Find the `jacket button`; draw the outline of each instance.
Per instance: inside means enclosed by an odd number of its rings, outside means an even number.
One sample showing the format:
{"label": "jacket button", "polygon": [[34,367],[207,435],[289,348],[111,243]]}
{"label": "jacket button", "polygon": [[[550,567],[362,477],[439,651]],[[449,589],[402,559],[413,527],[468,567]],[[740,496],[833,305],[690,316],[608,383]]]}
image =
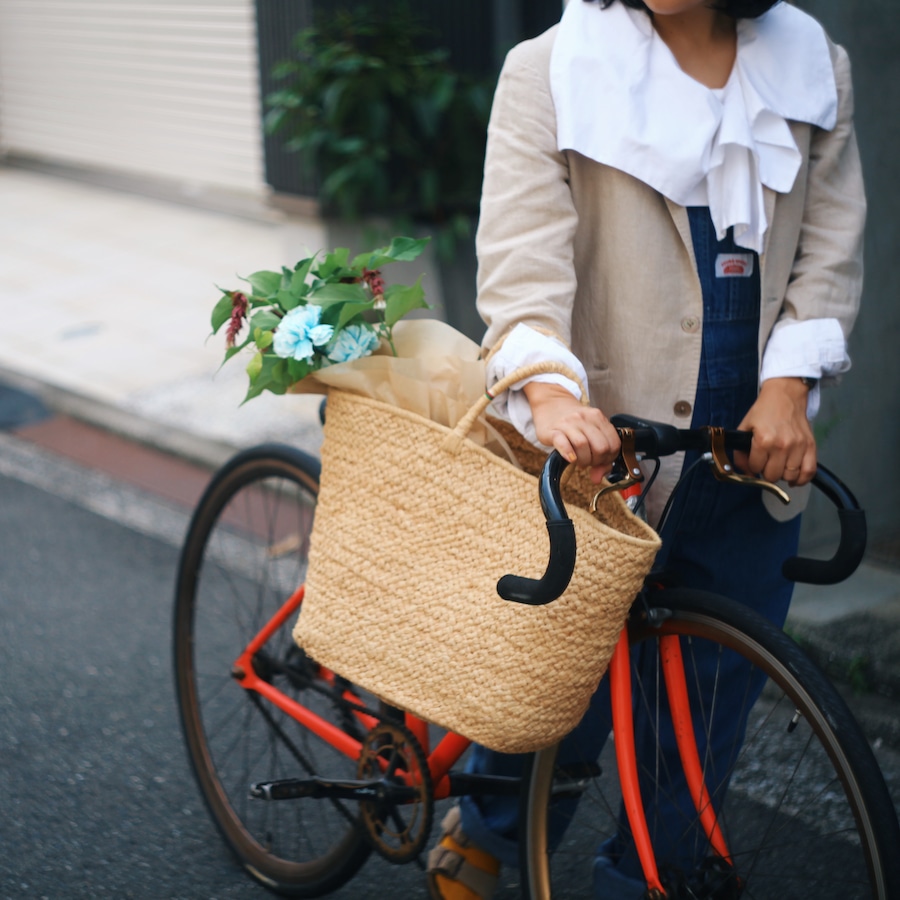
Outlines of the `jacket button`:
{"label": "jacket button", "polygon": [[691,404],[686,401],[677,401],[674,406],[674,411],[677,416],[681,417],[685,417],[691,414],[692,410]]}
{"label": "jacket button", "polygon": [[700,324],[700,320],[695,317],[685,317],[681,323],[682,330],[687,333],[695,333],[699,330]]}

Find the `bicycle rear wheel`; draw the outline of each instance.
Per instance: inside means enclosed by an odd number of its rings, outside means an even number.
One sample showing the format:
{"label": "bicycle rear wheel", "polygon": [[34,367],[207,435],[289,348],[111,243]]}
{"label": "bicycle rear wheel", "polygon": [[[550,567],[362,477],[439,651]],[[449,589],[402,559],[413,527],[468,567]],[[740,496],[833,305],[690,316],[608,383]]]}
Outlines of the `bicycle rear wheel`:
{"label": "bicycle rear wheel", "polygon": [[[335,890],[357,871],[371,852],[359,826],[357,805],[330,799],[271,801],[249,799],[249,787],[256,782],[314,776],[338,779],[356,778],[356,761],[342,755],[256,693],[242,688],[231,671],[235,661],[251,640],[304,581],[319,478],[319,462],[290,446],[268,445],[240,453],[215,475],[195,511],[184,545],[178,573],[174,625],[174,650],[177,699],[190,760],[205,802],[221,834],[249,874],[272,890],[292,896],[313,897]],[[359,738],[357,723],[338,686],[296,647],[290,633],[297,616],[292,615],[253,658],[253,671],[284,693]]]}
{"label": "bicycle rear wheel", "polygon": [[[659,757],[643,765],[640,776],[650,831],[659,845],[680,847],[667,858],[657,846],[657,862],[670,898],[880,898],[900,898],[900,831],[891,799],[870,748],[847,707],[825,677],[786,635],[745,607],[715,595],[669,589],[652,595],[651,604],[667,610],[658,628],[636,618],[628,627],[634,661],[636,645],[651,650],[649,659],[660,658],[653,650],[662,635],[678,635],[692,692],[701,696],[692,710],[699,745],[704,748],[722,711],[716,687],[726,665],[734,678],[735,653],[745,661],[737,666],[749,694],[755,697],[763,680],[766,684],[750,713],[744,742],[734,738],[727,771],[714,772],[709,758],[700,753],[707,784],[716,785],[712,798],[735,868],[718,865],[692,810],[672,826],[670,803],[665,827],[650,814],[660,798],[672,797],[681,774],[669,760]],[[601,759],[603,775],[564,783],[553,748],[534,755],[525,772],[528,788],[523,807],[522,866],[524,897],[537,899],[595,897],[592,880],[598,848],[623,832],[615,759],[607,746]],[[645,666],[643,686],[634,674],[635,716],[653,730],[668,710],[662,689],[645,689],[654,679]],[[704,645],[712,654],[714,670],[702,687],[693,662]],[[684,869],[684,840],[693,841],[691,871]]]}

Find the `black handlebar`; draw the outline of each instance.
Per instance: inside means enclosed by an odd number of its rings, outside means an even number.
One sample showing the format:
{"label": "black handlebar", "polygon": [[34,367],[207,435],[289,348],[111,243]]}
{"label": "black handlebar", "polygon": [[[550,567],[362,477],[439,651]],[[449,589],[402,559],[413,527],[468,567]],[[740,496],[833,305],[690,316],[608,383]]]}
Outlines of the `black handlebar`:
{"label": "black handlebar", "polygon": [[[560,491],[560,480],[568,462],[554,450],[546,460],[539,481],[539,495],[550,538],[550,556],[545,574],[538,580],[512,575],[504,575],[497,584],[498,594],[504,599],[531,605],[544,605],[558,598],[566,590],[574,570],[576,551],[574,525],[567,515]],[[867,533],[865,514],[848,488],[826,467],[820,465],[812,482],[837,508],[840,526],[839,545],[830,560],[795,557],[786,560],[782,567],[783,575],[791,581],[820,585],[839,583],[851,575],[861,562],[866,547]],[[701,429],[683,430],[666,424],[649,422],[628,416],[615,416],[612,421],[619,428],[627,427],[633,430],[635,449],[638,454],[653,459],[683,451],[696,450],[703,452],[709,450],[709,434]],[[731,450],[749,451],[751,438],[750,432],[725,432],[725,446]]]}
{"label": "black handlebar", "polygon": [[509,574],[502,577],[496,586],[501,598],[531,605],[544,605],[558,598],[565,591],[575,568],[576,542],[573,522],[568,517],[561,497],[560,478],[568,463],[558,452],[554,451],[545,462],[539,481],[539,492],[541,507],[545,517],[550,540],[550,555],[546,571],[543,577],[537,580]]}
{"label": "black handlebar", "polygon": [[838,546],[831,559],[825,560],[801,557],[794,557],[785,561],[782,566],[783,576],[792,581],[818,585],[836,584],[844,580],[856,571],[864,555],[867,541],[867,528],[865,514],[848,488],[829,470],[820,464],[812,483],[836,506],[840,525],[840,534]]}

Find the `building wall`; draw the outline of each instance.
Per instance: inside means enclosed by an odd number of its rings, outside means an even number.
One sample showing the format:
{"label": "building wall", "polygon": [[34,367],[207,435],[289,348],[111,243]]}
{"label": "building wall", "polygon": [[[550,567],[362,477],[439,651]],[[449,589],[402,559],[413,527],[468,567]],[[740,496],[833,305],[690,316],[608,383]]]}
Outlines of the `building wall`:
{"label": "building wall", "polygon": [[[900,537],[900,472],[895,463],[900,445],[900,218],[900,23],[894,0],[803,0],[797,4],[818,18],[835,41],[845,46],[850,56],[854,80],[856,123],[869,204],[865,258],[865,286],[861,313],[849,345],[853,366],[837,389],[823,392],[823,408],[819,419],[820,459],[842,476],[866,508],[874,545]],[[828,518],[815,510],[807,529],[812,538],[828,529]]]}
{"label": "building wall", "polygon": [[0,147],[6,153],[66,164],[173,180],[184,184],[211,185],[251,192],[264,191],[254,0],[12,0],[0,2]]}

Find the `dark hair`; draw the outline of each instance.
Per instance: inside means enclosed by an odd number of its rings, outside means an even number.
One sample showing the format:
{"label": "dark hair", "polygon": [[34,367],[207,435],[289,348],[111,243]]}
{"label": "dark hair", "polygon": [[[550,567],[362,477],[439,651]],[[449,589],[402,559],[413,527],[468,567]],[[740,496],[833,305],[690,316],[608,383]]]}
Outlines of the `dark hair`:
{"label": "dark hair", "polygon": [[[755,18],[762,15],[781,0],[715,0],[714,7],[735,18]],[[642,0],[621,0],[622,3],[631,8],[643,10],[652,16],[652,12]],[[601,0],[601,4],[604,9],[616,0]],[[585,0],[586,3],[592,0]]]}

